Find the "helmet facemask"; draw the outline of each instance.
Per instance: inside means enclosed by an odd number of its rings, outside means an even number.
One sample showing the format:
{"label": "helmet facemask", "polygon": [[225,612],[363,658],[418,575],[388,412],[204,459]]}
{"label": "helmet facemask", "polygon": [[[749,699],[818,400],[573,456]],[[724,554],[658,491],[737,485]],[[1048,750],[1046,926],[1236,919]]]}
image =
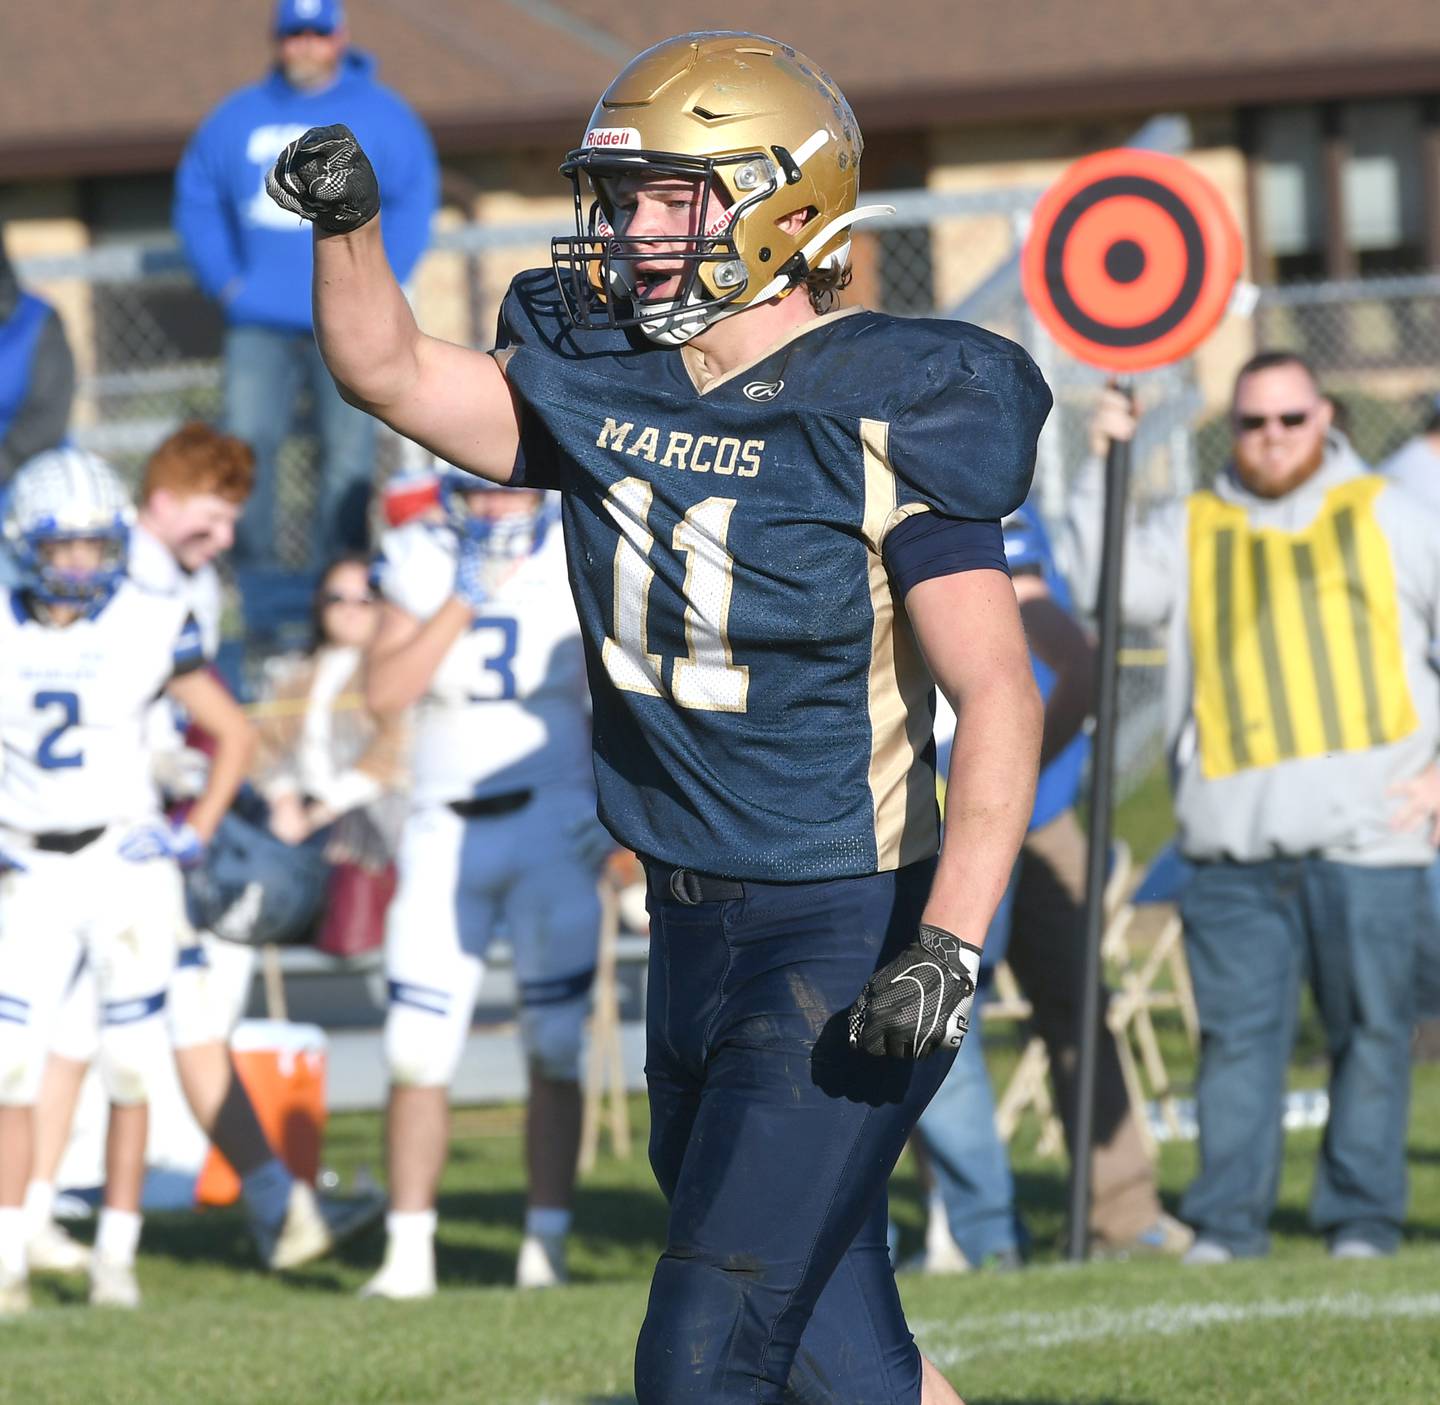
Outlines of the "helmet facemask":
{"label": "helmet facemask", "polygon": [[[33,531],[22,535],[17,555],[27,590],[32,597],[45,603],[90,606],[109,598],[124,575],[128,551],[128,529],[119,523],[105,532],[80,531]],[[63,544],[82,541],[96,543],[99,548],[97,565],[81,570],[54,561],[55,548]]]}
{"label": "helmet facemask", "polygon": [[[98,607],[113,594],[125,574],[133,509],[127,494],[109,464],[84,450],[63,448],[44,452],[26,463],[12,481],[4,534],[21,572],[23,590],[43,603]],[[80,570],[55,561],[57,546],[76,541],[97,542],[96,564]]]}
{"label": "helmet facemask", "polygon": [[[577,236],[552,239],[552,260],[568,313],[581,329],[638,327],[650,339],[669,346],[682,344],[716,321],[748,304],[735,305],[750,287],[749,274],[737,242],[747,216],[779,190],[783,181],[775,161],[759,150],[716,157],[695,157],[674,153],[634,150],[619,156],[614,151],[582,149],[572,153],[561,169],[573,182]],[[623,232],[624,216],[616,207],[616,190],[627,182],[646,183],[667,178],[683,181],[702,193],[690,233],[631,236]],[[635,263],[663,255],[665,263],[679,265],[679,287],[663,298],[646,298],[637,285]]]}
{"label": "helmet facemask", "polygon": [[452,472],[441,477],[440,502],[448,524],[460,539],[480,549],[488,561],[498,568],[521,561],[538,550],[544,540],[553,516],[549,501],[544,494],[538,496],[531,510],[509,512],[494,516],[477,514],[471,511],[469,500],[474,493],[514,494],[517,490],[486,483],[467,474]]}

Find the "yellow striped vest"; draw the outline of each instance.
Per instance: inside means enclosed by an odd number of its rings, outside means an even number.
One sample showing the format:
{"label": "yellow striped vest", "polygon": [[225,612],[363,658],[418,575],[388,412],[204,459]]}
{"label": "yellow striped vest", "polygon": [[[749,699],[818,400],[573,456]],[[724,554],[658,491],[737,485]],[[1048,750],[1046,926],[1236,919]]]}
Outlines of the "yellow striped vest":
{"label": "yellow striped vest", "polygon": [[1385,480],[1371,474],[1345,482],[1328,492],[1316,518],[1304,531],[1290,532],[1251,526],[1245,509],[1208,492],[1196,493],[1189,502],[1190,636],[1194,675],[1194,705],[1203,774],[1209,780],[1291,759],[1367,749],[1398,740],[1419,726],[1403,664],[1398,596],[1389,547],[1372,509]]}

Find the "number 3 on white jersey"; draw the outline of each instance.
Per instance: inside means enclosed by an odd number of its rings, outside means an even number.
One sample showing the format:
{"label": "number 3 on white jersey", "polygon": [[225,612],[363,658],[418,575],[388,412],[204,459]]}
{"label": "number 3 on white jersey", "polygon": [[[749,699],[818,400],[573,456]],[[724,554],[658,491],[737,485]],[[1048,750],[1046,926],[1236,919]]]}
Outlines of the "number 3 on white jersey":
{"label": "number 3 on white jersey", "polygon": [[[670,693],[677,705],[695,710],[746,712],[749,668],[732,663],[727,630],[733,583],[733,558],[726,548],[729,521],[737,500],[711,496],[692,506],[673,530],[672,547],[686,555],[684,628],[689,654],[673,663]],[[605,505],[621,530],[613,565],[613,636],[605,639],[601,656],[612,682],[622,690],[664,697],[661,655],[649,653],[647,621],[650,589],[655,573],[648,561],[655,541],[647,523],[653,495],[649,482],[630,476],[610,486]]]}

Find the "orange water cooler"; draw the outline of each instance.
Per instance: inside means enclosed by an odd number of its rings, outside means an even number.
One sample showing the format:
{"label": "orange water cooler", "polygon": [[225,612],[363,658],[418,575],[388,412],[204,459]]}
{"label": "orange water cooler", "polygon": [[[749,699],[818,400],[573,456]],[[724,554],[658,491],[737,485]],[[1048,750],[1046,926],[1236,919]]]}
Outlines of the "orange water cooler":
{"label": "orange water cooler", "polygon": [[[326,1038],[319,1026],[274,1020],[246,1020],[237,1027],[231,1041],[234,1064],[255,1109],[261,1127],[280,1158],[296,1177],[314,1183],[319,1169],[326,1115]],[[230,1163],[211,1145],[194,1189],[197,1204],[221,1206],[233,1204],[240,1195],[240,1181]]]}

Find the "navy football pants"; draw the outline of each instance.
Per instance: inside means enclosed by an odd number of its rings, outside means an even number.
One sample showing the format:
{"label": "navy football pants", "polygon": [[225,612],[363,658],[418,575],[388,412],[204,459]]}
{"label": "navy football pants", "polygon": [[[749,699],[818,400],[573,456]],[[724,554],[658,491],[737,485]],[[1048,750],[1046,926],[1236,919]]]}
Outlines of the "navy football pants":
{"label": "navy football pants", "polygon": [[849,1049],[845,1013],[871,973],[914,937],[934,867],[928,861],[893,874],[797,885],[746,884],[742,899],[687,905],[650,885],[651,943],[646,1069],[652,1118],[650,1161],[671,1208],[666,1249],[658,1265],[637,1347],[636,1392],[639,1405],[801,1401],[808,1405],[916,1405],[920,1398],[920,1360],[905,1322],[886,1252],[886,1184],[910,1131],[950,1066],[952,1055],[935,1055],[918,1063],[869,1056]]}

